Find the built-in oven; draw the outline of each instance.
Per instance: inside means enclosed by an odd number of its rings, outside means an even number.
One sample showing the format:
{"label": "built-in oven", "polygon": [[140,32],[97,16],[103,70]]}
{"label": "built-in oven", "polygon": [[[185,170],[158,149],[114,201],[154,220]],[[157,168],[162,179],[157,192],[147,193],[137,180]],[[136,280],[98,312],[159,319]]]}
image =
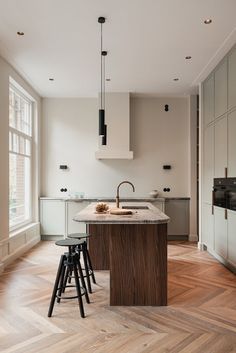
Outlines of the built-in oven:
{"label": "built-in oven", "polygon": [[213,194],[213,205],[216,206],[224,208],[227,208],[227,201],[228,183],[228,179],[226,178],[216,178],[214,179]]}
{"label": "built-in oven", "polygon": [[226,201],[226,208],[232,210],[236,211],[236,178],[227,178],[227,184]]}

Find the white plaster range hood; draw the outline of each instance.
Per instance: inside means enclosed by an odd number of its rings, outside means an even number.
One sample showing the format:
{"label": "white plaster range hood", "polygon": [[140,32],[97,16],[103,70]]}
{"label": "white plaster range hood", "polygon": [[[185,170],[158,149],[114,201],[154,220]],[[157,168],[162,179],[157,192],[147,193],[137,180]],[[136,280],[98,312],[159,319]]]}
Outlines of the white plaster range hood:
{"label": "white plaster range hood", "polygon": [[105,121],[107,125],[107,145],[105,146],[101,145],[101,140],[99,143],[99,149],[95,153],[96,159],[133,159],[133,153],[130,149],[130,93],[106,93]]}

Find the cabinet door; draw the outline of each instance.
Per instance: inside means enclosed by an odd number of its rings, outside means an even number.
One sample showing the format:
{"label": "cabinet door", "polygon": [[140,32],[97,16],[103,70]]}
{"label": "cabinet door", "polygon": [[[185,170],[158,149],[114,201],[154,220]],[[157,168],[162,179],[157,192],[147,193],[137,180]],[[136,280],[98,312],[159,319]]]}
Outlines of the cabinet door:
{"label": "cabinet door", "polygon": [[170,217],[170,221],[168,224],[168,235],[189,235],[189,201],[187,200],[173,200],[169,199],[171,200],[166,200],[165,207],[165,211],[166,215]]}
{"label": "cabinet door", "polygon": [[215,171],[214,173],[215,177],[220,177],[222,178],[226,176],[225,173],[225,169],[227,166],[227,117],[225,117],[221,119],[215,124],[215,140],[214,138],[215,144]]}
{"label": "cabinet door", "polygon": [[217,68],[215,71],[215,96],[214,100],[215,106],[215,118],[216,118],[226,113],[227,109],[227,60],[225,59]]}
{"label": "cabinet door", "polygon": [[214,126],[210,126],[205,129],[204,134],[204,144],[203,165],[203,192],[202,197],[204,202],[212,204],[212,190],[213,186],[214,170]]}
{"label": "cabinet door", "polygon": [[229,114],[228,117],[228,176],[231,177],[236,177],[236,110],[235,110]]}
{"label": "cabinet door", "polygon": [[236,212],[234,211],[228,211],[228,260],[233,264],[236,266]]}
{"label": "cabinet door", "polygon": [[214,220],[215,240],[215,252],[221,256],[226,259],[227,257],[227,221],[225,218],[225,209],[217,207],[214,207]]}
{"label": "cabinet door", "polygon": [[74,216],[79,212],[85,208],[89,203],[85,201],[68,201],[67,204],[67,234],[75,233],[80,232],[86,232],[86,225],[87,224],[74,221],[73,220]]}
{"label": "cabinet door", "polygon": [[214,250],[214,216],[212,213],[212,205],[204,203],[203,202],[202,209],[202,238],[201,242],[207,246],[210,249]]}
{"label": "cabinet door", "polygon": [[206,126],[214,120],[214,76],[212,75],[204,82],[203,87],[203,102],[204,122],[204,126]]}
{"label": "cabinet door", "polygon": [[153,205],[154,206],[163,212],[164,212],[164,202],[162,201],[156,201],[152,202]]}
{"label": "cabinet door", "polygon": [[229,56],[228,61],[228,104],[228,109],[230,109],[236,106],[236,47],[231,53]]}
{"label": "cabinet door", "polygon": [[40,203],[40,212],[41,234],[43,235],[61,235],[65,236],[65,202],[60,200],[41,200]]}

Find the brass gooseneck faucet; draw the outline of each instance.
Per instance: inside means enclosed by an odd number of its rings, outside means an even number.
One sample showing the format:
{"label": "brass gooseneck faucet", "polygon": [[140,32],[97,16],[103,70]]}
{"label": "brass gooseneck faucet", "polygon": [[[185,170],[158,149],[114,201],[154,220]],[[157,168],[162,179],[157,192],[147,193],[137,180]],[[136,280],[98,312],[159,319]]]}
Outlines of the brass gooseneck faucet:
{"label": "brass gooseneck faucet", "polygon": [[120,199],[119,198],[119,190],[121,185],[126,183],[131,185],[133,189],[133,192],[135,192],[135,188],[133,184],[131,182],[127,181],[125,181],[121,182],[117,187],[117,191],[116,202],[116,207],[119,208]]}

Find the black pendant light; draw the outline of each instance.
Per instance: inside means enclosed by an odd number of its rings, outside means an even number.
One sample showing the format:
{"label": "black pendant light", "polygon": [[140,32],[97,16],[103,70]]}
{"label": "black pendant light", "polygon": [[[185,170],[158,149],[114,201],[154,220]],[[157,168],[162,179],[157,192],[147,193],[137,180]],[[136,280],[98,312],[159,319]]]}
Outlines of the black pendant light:
{"label": "black pendant light", "polygon": [[107,126],[108,125],[104,124],[104,135],[102,137],[102,145],[107,145]]}
{"label": "black pendant light", "polygon": [[105,17],[100,17],[99,16],[98,21],[101,25],[101,49],[100,53],[101,57],[101,87],[100,100],[99,119],[99,135],[104,137],[102,139],[102,144],[106,146],[106,138],[105,133],[106,135],[105,118],[105,56],[107,55],[107,51],[103,51],[103,38],[102,27],[105,22]]}

